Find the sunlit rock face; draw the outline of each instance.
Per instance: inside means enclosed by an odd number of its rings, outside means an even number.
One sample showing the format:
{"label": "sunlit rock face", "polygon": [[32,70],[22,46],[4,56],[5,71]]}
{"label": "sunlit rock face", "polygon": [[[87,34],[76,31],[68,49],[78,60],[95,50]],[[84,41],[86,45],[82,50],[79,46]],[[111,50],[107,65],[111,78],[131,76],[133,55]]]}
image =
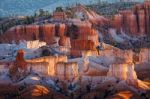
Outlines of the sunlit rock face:
{"label": "sunlit rock face", "polygon": [[28,40],[26,41],[39,40],[44,41],[48,44],[54,43],[53,42],[53,38],[55,35],[55,25],[53,24],[48,24],[44,25],[28,25],[22,26],[24,25],[14,27],[9,30],[3,35],[2,36],[0,39],[1,42],[7,43],[11,43],[12,41],[19,42],[21,40]]}
{"label": "sunlit rock face", "polygon": [[[15,42],[19,42],[21,40],[25,40],[29,41],[38,40],[43,41],[50,45],[55,43],[55,37],[60,37],[62,42],[62,38],[63,40],[65,36],[70,37],[71,40],[74,39],[90,40],[93,41],[96,46],[98,45],[98,32],[94,29],[92,28],[91,23],[87,22],[81,22],[83,21],[78,22],[71,20],[71,22],[75,25],[71,25],[67,23],[61,24],[63,23],[55,23],[40,25],[22,25],[14,27],[5,32],[0,38],[0,41],[3,43],[10,43],[14,41]],[[61,43],[60,41],[60,45],[64,45]]]}
{"label": "sunlit rock face", "polygon": [[[29,60],[27,60],[28,63],[32,63],[30,64],[33,65],[32,67],[35,65],[39,65],[39,68],[38,66],[34,67],[36,70],[37,71],[41,71],[44,75],[45,73],[44,74],[45,70],[47,74],[51,76],[54,76],[55,74],[55,67],[58,62],[67,62],[67,56],[48,56],[46,57],[42,57]],[[45,64],[45,66],[44,67],[41,66],[43,65]],[[40,62],[39,64],[37,63]],[[43,67],[44,69],[42,69]],[[34,64],[35,63],[37,64]],[[41,63],[43,64],[40,64]],[[47,69],[49,70],[46,70]]]}
{"label": "sunlit rock face", "polygon": [[135,85],[137,85],[137,79],[136,72],[134,70],[134,64],[132,63],[125,63],[121,64],[112,64],[109,69],[109,71],[107,75],[110,76],[116,77],[117,78],[121,80],[126,80],[128,84]]}
{"label": "sunlit rock face", "polygon": [[96,51],[86,50],[88,51],[82,51],[82,57],[94,56],[98,56],[98,52]]}
{"label": "sunlit rock face", "polygon": [[[65,36],[65,33],[67,30],[66,24],[59,24],[59,28],[57,33],[59,33],[55,35],[58,35],[60,37]],[[56,31],[57,31],[57,30],[56,29]]]}
{"label": "sunlit rock face", "polygon": [[57,79],[63,80],[67,80],[72,81],[77,78],[78,78],[79,75],[78,70],[78,64],[75,62],[59,62],[56,64],[55,71],[55,76],[59,78]]}
{"label": "sunlit rock face", "polygon": [[120,11],[120,13],[119,14],[114,16],[114,20],[112,22],[113,25],[119,32],[122,28],[122,31],[131,35],[141,35],[145,34],[149,35],[150,33],[150,27],[149,29],[150,23],[150,19],[149,21],[150,15],[150,2],[148,1],[146,1],[142,4],[138,4],[133,7],[133,10],[128,10]]}
{"label": "sunlit rock face", "polygon": [[30,49],[37,49],[43,46],[46,46],[46,42],[41,42],[38,40],[34,40],[36,41],[27,41],[26,44],[27,48]]}
{"label": "sunlit rock face", "polygon": [[69,98],[63,95],[58,92],[55,92],[52,88],[48,88],[44,86],[40,85],[32,85],[34,86],[30,86],[25,89],[21,94],[22,97],[26,97],[22,99],[28,98],[26,99],[42,99],[40,98],[45,99],[50,99],[48,98],[53,99],[51,98],[56,99],[60,99],[60,97],[63,99],[69,99]]}

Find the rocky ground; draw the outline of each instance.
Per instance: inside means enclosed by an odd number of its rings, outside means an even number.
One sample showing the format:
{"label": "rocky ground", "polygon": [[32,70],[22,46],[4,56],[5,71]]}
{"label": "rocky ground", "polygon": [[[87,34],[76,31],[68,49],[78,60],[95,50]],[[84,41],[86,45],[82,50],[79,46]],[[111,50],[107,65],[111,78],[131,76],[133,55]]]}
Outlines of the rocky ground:
{"label": "rocky ground", "polygon": [[[0,82],[0,88],[1,86],[0,93],[0,98],[3,99],[42,99],[60,99],[61,96],[61,99],[114,99],[118,97],[120,99],[124,99],[128,98],[133,99],[136,97],[136,99],[148,99],[149,97],[149,91],[138,90],[138,92],[136,92],[137,89],[133,87],[128,86],[126,83],[127,82],[117,80],[116,78],[106,77],[106,80],[103,80],[97,84],[93,82],[88,82],[84,79],[83,78],[80,82],[71,85],[60,81],[54,81],[50,78],[45,77],[41,77],[38,75],[34,75],[32,74],[28,76],[25,79],[15,83],[11,84],[11,82],[8,83],[8,79],[4,81],[6,82],[4,83]],[[3,79],[1,78],[0,78],[1,80]]]}

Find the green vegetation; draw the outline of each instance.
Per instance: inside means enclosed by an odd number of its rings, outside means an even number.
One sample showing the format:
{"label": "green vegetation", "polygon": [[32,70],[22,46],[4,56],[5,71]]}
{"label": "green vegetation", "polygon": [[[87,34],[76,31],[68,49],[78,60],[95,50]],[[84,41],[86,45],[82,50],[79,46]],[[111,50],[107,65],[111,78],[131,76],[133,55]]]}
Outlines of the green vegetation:
{"label": "green vegetation", "polygon": [[14,26],[19,25],[26,25],[31,24],[35,22],[35,19],[40,20],[40,17],[42,19],[46,19],[51,17],[51,14],[47,11],[42,10],[44,9],[40,9],[39,11],[32,16],[26,16],[22,18],[17,17],[7,18],[1,18],[0,21],[0,34],[3,34],[4,33],[9,29]]}
{"label": "green vegetation", "polygon": [[57,7],[55,11],[58,12],[63,12],[64,11],[62,7]]}
{"label": "green vegetation", "polygon": [[124,2],[112,3],[102,2],[104,3],[100,3],[93,5],[89,5],[86,7],[90,8],[99,14],[109,18],[113,18],[111,17],[119,12],[117,11],[123,10],[130,9],[136,4],[138,3],[134,2]]}

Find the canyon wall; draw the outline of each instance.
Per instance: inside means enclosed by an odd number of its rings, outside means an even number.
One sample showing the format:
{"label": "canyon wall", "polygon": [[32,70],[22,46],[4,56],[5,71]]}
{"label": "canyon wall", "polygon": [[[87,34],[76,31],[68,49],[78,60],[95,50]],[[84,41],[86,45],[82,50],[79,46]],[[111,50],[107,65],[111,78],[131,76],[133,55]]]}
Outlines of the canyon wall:
{"label": "canyon wall", "polygon": [[110,58],[111,57],[113,62],[116,62],[117,60],[118,63],[123,62],[128,63],[129,62],[133,62],[133,54],[134,54],[132,50],[122,50],[120,49],[107,44],[102,44],[103,48],[104,49],[99,51],[99,56],[106,57]]}
{"label": "canyon wall", "polygon": [[[50,68],[48,70],[48,75],[53,76],[55,75],[55,67],[58,62],[67,62],[67,56],[48,56],[46,57],[42,57],[28,60],[25,60],[29,63],[34,63],[32,64],[39,62],[41,62],[48,63],[48,67],[46,68]],[[35,68],[37,67],[37,71],[38,70],[38,66],[37,65]],[[45,71],[43,71],[40,69],[43,73]],[[45,67],[46,67],[46,66],[45,65]],[[39,66],[39,68],[40,68],[40,67]],[[45,68],[45,70],[46,70],[46,69]]]}
{"label": "canyon wall", "polygon": [[61,36],[59,40],[59,45],[62,46],[66,47],[71,48],[71,46],[70,37],[62,36]]}
{"label": "canyon wall", "polygon": [[135,36],[144,35],[142,34],[150,35],[150,2],[148,1],[146,1],[142,4],[138,4],[134,6],[132,10],[128,10],[120,11],[119,14],[115,15],[112,22],[113,25],[112,26],[117,29],[117,30],[121,32],[122,30],[125,33],[127,33],[131,35],[137,35]]}
{"label": "canyon wall", "polygon": [[110,67],[107,75],[110,76],[118,78],[118,79],[127,81],[127,83],[133,85],[137,85],[137,76],[135,71],[134,70],[134,64],[132,63],[125,63],[121,64],[112,64]]}
{"label": "canyon wall", "polygon": [[141,50],[139,54],[139,62],[142,63],[146,62],[150,62],[150,49],[148,48],[145,48],[141,49]]}
{"label": "canyon wall", "polygon": [[78,69],[78,65],[77,62],[59,62],[56,64],[55,71],[55,76],[59,78],[57,79],[64,80],[71,80],[69,81],[76,79],[79,75]]}
{"label": "canyon wall", "polygon": [[49,75],[49,72],[50,68],[48,63],[46,62],[36,62],[34,63],[29,63],[27,64],[28,70],[39,74],[45,75]]}
{"label": "canyon wall", "polygon": [[[91,50],[95,51],[97,46],[99,45],[99,40],[98,42],[99,37],[98,35],[98,31],[93,28],[91,24],[92,23],[87,22],[75,21],[72,20],[72,24],[65,23],[53,23],[41,25],[23,25],[17,26],[12,28],[2,35],[0,37],[0,42],[3,43],[10,43],[15,42],[13,43],[18,43],[25,40],[27,41],[27,47],[32,48],[36,48],[37,44],[39,45],[37,46],[42,46],[46,44],[42,42],[47,42],[45,43],[49,45],[52,45],[57,43],[58,46],[58,44],[61,46],[69,48],[65,50],[67,50],[67,54],[69,50],[70,53],[77,53],[76,57],[77,56],[82,56],[82,51]],[[59,37],[59,40],[56,40],[56,37]],[[40,44],[39,44],[37,40],[39,40]],[[64,50],[62,48],[59,50]],[[73,54],[72,54],[73,56],[75,55]],[[70,50],[71,47],[71,52]]]}

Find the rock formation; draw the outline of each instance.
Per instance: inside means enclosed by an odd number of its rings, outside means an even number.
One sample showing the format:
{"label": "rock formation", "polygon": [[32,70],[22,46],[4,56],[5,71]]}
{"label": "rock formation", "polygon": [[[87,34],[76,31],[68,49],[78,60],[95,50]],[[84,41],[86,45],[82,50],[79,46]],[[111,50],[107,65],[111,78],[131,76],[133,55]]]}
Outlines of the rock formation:
{"label": "rock formation", "polygon": [[71,48],[71,46],[70,37],[62,36],[61,36],[59,40],[59,45],[62,46],[66,47]]}
{"label": "rock formation", "polygon": [[61,80],[67,80],[72,81],[76,79],[76,77],[77,79],[79,75],[78,70],[78,64],[75,62],[65,62],[67,63],[63,62],[60,62],[56,64],[55,71],[55,76],[59,78]]}
{"label": "rock formation", "polygon": [[49,44],[53,43],[53,39],[55,35],[55,24],[46,24],[44,25],[40,25],[39,28],[39,33],[38,38],[43,41],[47,42],[47,44]]}
{"label": "rock formation", "polygon": [[71,55],[77,57],[82,56],[82,52],[85,51],[91,50],[92,51],[96,51],[96,46],[95,46],[93,41],[89,40],[72,40],[71,43],[71,47],[72,45],[71,50]]}
{"label": "rock formation", "polygon": [[27,48],[30,49],[37,49],[41,47],[46,46],[46,42],[41,42],[38,40],[34,40],[36,41],[29,41],[25,42]]}
{"label": "rock formation", "polygon": [[9,73],[13,80],[20,80],[18,79],[24,77],[27,73],[27,63],[24,58],[24,51],[23,50],[19,50],[17,54],[16,59],[14,62],[14,65],[11,67],[10,68]]}
{"label": "rock formation", "polygon": [[150,2],[148,1],[146,1],[142,4],[138,4],[132,9],[134,10],[128,10],[120,11],[120,14],[114,16],[114,20],[112,22],[113,26],[119,31],[121,31],[121,29],[124,30],[122,31],[128,34],[137,36],[138,35],[144,35],[142,34],[150,35],[150,27],[149,29],[150,23]]}
{"label": "rock formation", "polygon": [[146,62],[150,62],[150,49],[148,48],[145,48],[141,49],[141,50],[138,56],[139,56],[139,62],[142,63]]}
{"label": "rock formation", "polygon": [[[28,63],[32,63],[33,65],[33,66],[37,64],[35,63],[39,63],[37,62],[42,63],[43,63],[43,66],[45,63],[45,67],[44,65],[45,69],[42,70],[42,69],[43,68],[39,69],[41,67],[36,66],[37,68],[36,67],[37,71],[40,70],[41,72],[45,74],[43,70],[46,70],[47,73],[45,73],[51,76],[54,76],[55,74],[55,67],[58,62],[67,62],[67,56],[45,56],[47,57],[42,57],[33,59],[27,60]],[[47,67],[47,71],[46,69]]]}
{"label": "rock formation", "polygon": [[132,63],[126,63],[122,64],[112,64],[109,69],[109,71],[107,75],[110,76],[116,77],[117,78],[121,80],[126,80],[128,84],[129,84],[137,86],[137,79],[136,72],[134,70],[134,64]]}

